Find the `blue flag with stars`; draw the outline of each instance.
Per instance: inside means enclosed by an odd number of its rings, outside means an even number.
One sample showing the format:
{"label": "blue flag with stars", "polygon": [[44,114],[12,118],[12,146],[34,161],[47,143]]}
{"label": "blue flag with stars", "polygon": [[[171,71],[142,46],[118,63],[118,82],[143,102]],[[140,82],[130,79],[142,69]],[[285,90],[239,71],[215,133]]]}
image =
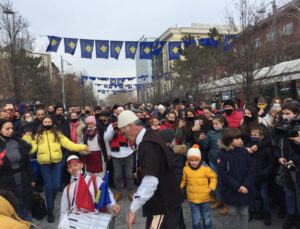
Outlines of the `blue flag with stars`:
{"label": "blue flag with stars", "polygon": [[94,45],[94,40],[80,39],[81,51],[81,57],[84,58],[90,58],[90,59],[92,58],[92,54]]}
{"label": "blue flag with stars", "polygon": [[224,38],[224,48],[223,46],[224,51],[229,51],[231,48],[233,44],[232,44],[235,39],[236,39],[237,35],[235,34],[228,34],[230,35],[226,35]]}
{"label": "blue flag with stars", "polygon": [[212,38],[203,38],[198,40],[200,45],[204,46],[213,47],[217,47],[218,45],[218,41],[217,41]]}
{"label": "blue flag with stars", "polygon": [[110,57],[117,59],[119,58],[119,55],[121,51],[123,43],[123,41],[110,41]]}
{"label": "blue flag with stars", "polygon": [[179,59],[181,54],[181,46],[182,42],[180,41],[175,41],[171,42],[168,42],[168,46],[169,60],[172,60]]}
{"label": "blue flag with stars", "polygon": [[166,41],[162,41],[156,40],[153,42],[153,46],[152,49],[153,55],[157,56],[161,54],[159,53],[161,53],[163,48],[166,43]]}
{"label": "blue flag with stars", "polygon": [[120,78],[118,78],[117,81],[117,85],[123,85],[124,81],[124,79]]}
{"label": "blue flag with stars", "polygon": [[133,59],[135,58],[136,50],[137,50],[138,42],[130,41],[126,41],[125,44],[125,54],[126,58]]}
{"label": "blue flag with stars", "polygon": [[110,86],[116,86],[117,85],[117,81],[116,78],[110,78]]}
{"label": "blue flag with stars", "polygon": [[78,39],[72,38],[64,38],[65,53],[70,53],[68,54],[74,55],[77,45]]}
{"label": "blue flag with stars", "polygon": [[59,46],[62,38],[60,37],[52,36],[48,36],[49,42],[49,44],[46,51],[49,52],[57,52]]}
{"label": "blue flag with stars", "polygon": [[190,46],[196,46],[197,44],[197,40],[191,39],[186,39],[183,41],[184,47],[185,48],[186,48]]}
{"label": "blue flag with stars", "polygon": [[97,58],[101,58],[108,59],[109,57],[109,41],[107,40],[96,40],[95,42],[96,56]]}
{"label": "blue flag with stars", "polygon": [[152,59],[153,51],[153,43],[155,42],[140,42],[140,46],[139,44],[140,50],[140,59]]}

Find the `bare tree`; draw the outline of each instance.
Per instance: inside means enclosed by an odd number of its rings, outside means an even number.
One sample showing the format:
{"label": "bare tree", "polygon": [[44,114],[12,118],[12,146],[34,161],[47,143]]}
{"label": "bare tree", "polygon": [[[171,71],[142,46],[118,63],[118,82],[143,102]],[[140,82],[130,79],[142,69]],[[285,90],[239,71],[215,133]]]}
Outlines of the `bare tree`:
{"label": "bare tree", "polygon": [[[235,10],[231,11],[227,9],[227,16],[228,22],[232,30],[239,34],[234,43],[234,48],[227,52],[226,61],[225,65],[227,70],[228,75],[232,75],[235,80],[235,84],[240,84],[246,102],[252,101],[254,96],[260,94],[262,90],[262,82],[266,81],[269,73],[272,69],[272,67],[276,62],[276,55],[278,55],[275,40],[271,41],[264,39],[260,36],[263,26],[261,26],[259,18],[256,12],[256,4],[251,4],[249,0],[240,0],[239,3],[235,4]],[[261,70],[266,67],[268,67],[262,76]],[[270,33],[270,37],[275,35]]]}

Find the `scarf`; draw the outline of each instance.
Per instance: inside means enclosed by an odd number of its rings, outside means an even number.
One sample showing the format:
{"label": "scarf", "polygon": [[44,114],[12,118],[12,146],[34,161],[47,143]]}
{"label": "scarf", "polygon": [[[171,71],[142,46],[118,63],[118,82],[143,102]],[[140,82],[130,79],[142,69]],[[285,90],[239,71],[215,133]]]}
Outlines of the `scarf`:
{"label": "scarf", "polygon": [[115,132],[115,133],[110,143],[111,150],[115,152],[119,152],[121,146],[124,147],[128,147],[128,145],[127,141],[124,137],[123,135],[118,132]]}
{"label": "scarf", "polygon": [[96,127],[93,129],[87,129],[87,133],[86,134],[88,138],[90,141],[94,139],[93,138],[97,135],[98,130]]}
{"label": "scarf", "polygon": [[71,141],[75,143],[79,143],[77,141],[77,132],[76,130],[79,125],[79,122],[75,122],[77,123],[71,123],[71,131],[70,133]]}

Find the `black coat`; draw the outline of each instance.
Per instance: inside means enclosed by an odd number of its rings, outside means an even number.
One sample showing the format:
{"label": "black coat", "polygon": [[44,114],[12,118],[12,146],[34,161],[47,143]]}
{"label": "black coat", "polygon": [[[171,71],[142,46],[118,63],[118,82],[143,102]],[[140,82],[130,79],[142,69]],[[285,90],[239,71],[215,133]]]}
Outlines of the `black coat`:
{"label": "black coat", "polygon": [[[236,148],[233,150],[224,149],[219,152],[219,157],[220,161],[219,166],[219,171],[221,183],[221,188],[224,200],[224,202],[230,205],[237,206],[247,206],[249,203],[249,192],[253,191],[254,184],[255,172],[253,164],[251,159],[246,149],[242,147],[243,148]],[[248,189],[248,194],[244,194],[237,191],[242,185]]]}
{"label": "black coat", "polygon": [[[275,163],[273,152],[273,148],[270,146],[265,146],[258,148],[258,149],[255,153],[251,154],[251,157],[253,161],[255,170],[255,181],[263,181],[268,180],[271,175],[272,175]],[[252,142],[253,143],[249,146],[253,145],[258,144],[260,143]]]}
{"label": "black coat", "polygon": [[[33,172],[29,157],[29,153],[32,146],[19,138],[13,138],[18,142],[20,150],[21,158],[20,165],[20,169],[21,179],[23,191],[23,200],[24,206],[28,209],[30,209],[32,204],[32,193],[31,182],[34,182],[33,176]],[[13,173],[14,172],[9,161],[7,157],[5,157],[4,162],[2,166],[0,164],[0,188],[6,190],[11,191],[15,194],[17,198],[21,198],[17,194],[15,181]],[[0,136],[0,153],[6,148],[6,141]]]}
{"label": "black coat", "polygon": [[[98,134],[98,140],[100,149],[105,161],[107,162],[108,161],[108,157],[105,144],[104,139],[104,132],[105,132],[104,128],[98,125],[97,124]],[[84,144],[87,144],[88,138],[87,132],[87,128],[86,126],[83,130],[83,136],[84,134],[83,138]]]}
{"label": "black coat", "polygon": [[143,206],[143,212],[144,216],[148,216],[164,214],[179,207],[184,199],[183,195],[179,187],[174,170],[173,156],[170,150],[169,151],[163,140],[158,133],[151,129],[147,129],[145,133],[141,142],[138,147],[137,165],[141,172],[141,179],[145,176],[153,176],[157,178],[159,182],[156,190],[153,195]]}

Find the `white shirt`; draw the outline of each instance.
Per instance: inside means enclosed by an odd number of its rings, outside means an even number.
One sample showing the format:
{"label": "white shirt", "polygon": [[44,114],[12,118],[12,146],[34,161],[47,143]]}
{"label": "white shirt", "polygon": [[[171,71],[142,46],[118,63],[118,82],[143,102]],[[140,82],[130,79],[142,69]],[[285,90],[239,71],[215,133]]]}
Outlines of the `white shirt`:
{"label": "white shirt", "polygon": [[[77,185],[77,180],[71,179],[69,190],[69,196],[70,206],[70,210],[69,207],[68,196],[67,194],[68,186],[64,188],[64,189],[61,201],[60,214],[60,220],[62,220],[63,219],[65,214],[66,214],[71,210],[75,208],[76,208],[76,204],[74,198],[75,189]],[[91,181],[89,188],[89,190],[93,199],[94,203],[95,201],[95,189],[93,185],[93,181]],[[116,204],[115,200],[111,191],[109,189],[110,200],[111,198],[111,204],[108,205],[108,207],[110,207]],[[103,181],[100,176],[96,176],[97,180],[97,187],[95,188],[99,189],[100,185],[104,182]],[[88,183],[91,178],[91,176],[89,175],[85,175],[85,182]]]}
{"label": "white shirt", "polygon": [[115,133],[113,129],[112,124],[110,124],[105,132],[104,137],[105,144],[108,156],[109,155],[110,155],[115,158],[123,158],[127,157],[133,153],[133,149],[131,147],[127,147],[121,146],[120,147],[119,151],[111,151],[110,142],[112,139]]}
{"label": "white shirt", "polygon": [[98,139],[98,135],[96,134],[94,138],[91,140],[88,139],[87,142],[88,148],[89,146],[89,151],[101,151],[101,149],[99,145]]}
{"label": "white shirt", "polygon": [[[154,194],[154,193],[157,188],[159,182],[157,178],[154,176],[145,176],[142,180],[142,181],[138,189],[134,195],[133,200],[130,207],[130,210],[135,213],[138,209],[142,207]],[[146,130],[144,127],[140,132],[136,138],[136,143],[138,149],[138,146],[142,141],[145,134]]]}

